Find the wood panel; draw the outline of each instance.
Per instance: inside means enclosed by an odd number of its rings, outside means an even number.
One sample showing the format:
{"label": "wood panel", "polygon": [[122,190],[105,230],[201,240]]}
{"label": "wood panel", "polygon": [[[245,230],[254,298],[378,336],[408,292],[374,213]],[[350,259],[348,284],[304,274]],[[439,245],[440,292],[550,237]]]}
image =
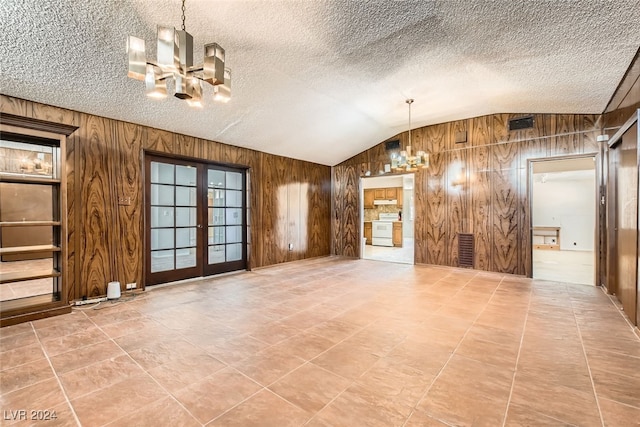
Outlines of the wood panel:
{"label": "wood panel", "polygon": [[25,100],[4,95],[0,95],[0,113],[12,114],[25,117],[31,117],[32,111],[31,106],[29,102]]}
{"label": "wood panel", "polygon": [[77,118],[78,118],[74,111],[38,103],[31,103],[32,113],[29,117],[53,122],[71,125],[78,125]]}
{"label": "wood panel", "polygon": [[173,134],[174,146],[174,154],[187,157],[196,158],[201,157],[201,153],[199,153],[197,149],[200,146],[197,143],[197,138],[185,135],[179,134]]}
{"label": "wood panel", "polygon": [[587,131],[581,134],[582,146],[582,153],[597,153],[601,150],[599,144],[597,141],[597,137],[600,133],[600,130],[597,125],[599,116],[593,115],[583,115],[582,120],[581,129]]}
{"label": "wood panel", "polygon": [[331,209],[330,202],[331,177],[328,168],[312,168],[310,182],[310,208],[307,233],[309,237],[309,246],[308,251],[310,257],[316,257],[321,256],[330,252],[330,238],[329,234],[330,226]]}
{"label": "wood panel", "polygon": [[337,166],[332,167],[332,192],[331,196],[332,204],[331,227],[332,233],[331,252],[335,255],[344,255],[344,236],[343,229],[345,209],[343,194],[345,192],[346,186],[344,182],[344,176],[347,165]]}
{"label": "wood panel", "polygon": [[482,116],[480,117],[469,119],[469,128],[467,132],[468,142],[473,146],[483,146],[491,143],[493,139],[492,130],[493,129],[492,125],[493,123],[492,116]]}
{"label": "wood panel", "polygon": [[81,118],[79,147],[81,151],[81,164],[78,173],[81,199],[75,201],[81,205],[80,216],[77,220],[77,224],[80,228],[80,246],[76,249],[80,259],[75,259],[79,267],[79,275],[78,279],[82,286],[79,290],[81,296],[93,297],[105,294],[106,284],[116,278],[114,258],[115,253],[112,249],[113,234],[112,225],[114,206],[114,196],[110,179],[109,151],[106,143],[111,141],[108,120],[95,116],[83,115]]}
{"label": "wood panel", "polygon": [[451,266],[458,266],[458,233],[467,233],[467,225],[468,198],[469,190],[466,158],[467,154],[466,150],[454,150],[446,153],[446,162],[448,172],[446,178],[446,191],[447,259],[447,264]]}
{"label": "wood panel", "polygon": [[[420,264],[424,264],[428,262],[428,250],[427,227],[428,223],[427,210],[427,200],[429,196],[428,185],[429,173],[429,169],[425,170],[419,170],[415,173],[414,182],[414,212],[424,212],[423,220],[414,220],[414,262]],[[432,163],[435,156],[431,156]]]}
{"label": "wood panel", "polygon": [[518,195],[518,169],[516,168],[518,156],[518,144],[500,144],[491,147],[491,159],[493,170],[491,178],[493,186],[492,203],[493,208],[492,223],[493,242],[492,259],[492,271],[511,273],[518,273],[518,251],[521,240],[518,226],[520,201]]}
{"label": "wood panel", "polygon": [[557,156],[573,154],[577,154],[581,152],[581,134],[576,133],[582,124],[578,123],[579,118],[574,115],[562,114],[556,116],[556,131],[557,135],[551,143],[550,148],[550,156]]}
{"label": "wood panel", "polygon": [[[447,149],[451,150],[455,149],[462,148],[468,145],[467,143],[456,143],[455,138],[456,134],[460,132],[467,132],[468,126],[468,120],[460,120],[454,121],[449,123],[449,129],[450,137],[446,139],[448,144]],[[469,141],[469,137],[467,134],[467,141]]]}
{"label": "wood panel", "polygon": [[146,136],[144,144],[144,148],[147,150],[159,152],[164,153],[170,153],[174,152],[173,134],[169,132],[162,130],[154,128],[146,128]]}
{"label": "wood panel", "polygon": [[116,257],[117,280],[122,284],[136,282],[141,288],[143,284],[142,272],[144,268],[143,262],[143,221],[142,214],[143,210],[138,208],[144,204],[142,184],[142,147],[145,136],[145,129],[138,125],[116,121],[113,145],[116,149],[112,156],[114,160],[111,164],[112,170],[112,176],[110,180],[114,185],[115,194],[111,196],[117,199],[123,198],[127,200],[117,204],[117,208],[114,212],[115,216],[112,220],[115,224],[115,233],[117,237],[114,247],[120,255]]}
{"label": "wood panel", "polygon": [[344,202],[345,206],[344,211],[345,212],[344,219],[343,235],[344,245],[343,251],[344,256],[353,257],[358,257],[360,253],[361,238],[360,233],[359,196],[359,176],[355,167],[349,165],[345,171],[343,178],[345,182]]}
{"label": "wood panel", "polygon": [[430,166],[427,170],[427,195],[425,205],[426,209],[426,213],[416,211],[415,223],[423,222],[426,233],[426,240],[427,256],[425,262],[429,264],[446,265],[447,259],[447,229],[446,206],[446,192],[445,183],[446,159],[445,154],[437,154],[430,155]]}
{"label": "wood panel", "polygon": [[445,123],[426,127],[424,132],[426,137],[426,151],[430,153],[437,153],[445,151],[450,139],[449,124]]}
{"label": "wood panel", "polygon": [[480,146],[470,152],[470,156],[469,161],[471,178],[469,187],[470,195],[470,205],[469,214],[470,230],[474,235],[474,250],[475,254],[474,259],[475,264],[473,268],[484,270],[491,270],[491,250],[493,243],[491,225],[491,203],[492,199],[490,163],[490,151],[488,147]]}

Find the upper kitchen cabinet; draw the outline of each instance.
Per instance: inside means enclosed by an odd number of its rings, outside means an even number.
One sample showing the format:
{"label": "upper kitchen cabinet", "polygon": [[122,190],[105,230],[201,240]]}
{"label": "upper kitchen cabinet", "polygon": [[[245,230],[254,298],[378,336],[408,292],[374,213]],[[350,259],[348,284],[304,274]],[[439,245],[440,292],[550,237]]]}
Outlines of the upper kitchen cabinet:
{"label": "upper kitchen cabinet", "polygon": [[373,189],[365,189],[364,192],[364,208],[367,209],[372,209],[374,208],[374,204],[375,194],[374,195],[375,190]]}
{"label": "upper kitchen cabinet", "polygon": [[403,202],[403,191],[402,187],[391,187],[385,188],[364,189],[364,209],[373,209],[377,205],[396,205],[401,209]]}

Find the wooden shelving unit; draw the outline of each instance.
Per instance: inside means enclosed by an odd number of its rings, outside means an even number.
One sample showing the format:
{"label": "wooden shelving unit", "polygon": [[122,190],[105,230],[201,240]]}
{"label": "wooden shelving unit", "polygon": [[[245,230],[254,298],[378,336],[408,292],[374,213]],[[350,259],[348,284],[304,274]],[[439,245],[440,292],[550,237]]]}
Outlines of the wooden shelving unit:
{"label": "wooden shelving unit", "polygon": [[[0,285],[15,288],[32,285],[20,283],[33,280],[50,279],[52,291],[42,295],[42,288],[24,296],[0,302],[0,327],[70,312],[65,279],[67,253],[66,246],[66,182],[65,175],[66,137],[78,128],[71,126],[7,114],[3,114],[3,120],[0,126],[3,152],[7,159],[6,168],[0,172],[0,184],[9,189],[0,200],[0,230],[2,238],[0,253],[6,272],[0,273]],[[23,172],[22,166],[17,167],[14,158],[23,161],[47,162],[46,174]],[[30,263],[34,258],[38,259],[37,267]],[[42,208],[34,210],[34,205]]]}
{"label": "wooden shelving unit", "polygon": [[550,250],[560,250],[560,227],[542,227],[533,227],[533,231],[532,235],[533,241],[533,249]]}

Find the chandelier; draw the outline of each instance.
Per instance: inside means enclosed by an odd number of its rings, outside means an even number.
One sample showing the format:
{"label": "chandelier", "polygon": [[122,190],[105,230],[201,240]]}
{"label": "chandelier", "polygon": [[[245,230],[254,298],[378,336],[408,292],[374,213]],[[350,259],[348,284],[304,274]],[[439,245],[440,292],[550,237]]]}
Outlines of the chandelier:
{"label": "chandelier", "polygon": [[403,150],[399,153],[392,153],[391,158],[391,167],[395,170],[399,171],[403,170],[408,171],[415,171],[419,168],[427,168],[429,165],[429,154],[421,150],[417,151],[415,155],[412,154],[411,142],[411,104],[415,101],[412,99],[407,99],[406,102],[409,108],[409,128],[408,143],[405,150]]}
{"label": "chandelier", "polygon": [[173,27],[157,26],[157,61],[153,62],[146,59],[145,52],[145,41],[135,36],[128,36],[127,48],[129,65],[128,72],[128,77],[144,81],[146,86],[146,93],[149,97],[162,98],[167,96],[167,83],[172,82],[175,89],[174,96],[187,101],[190,106],[202,107],[203,84],[207,83],[213,86],[214,100],[224,102],[228,102],[230,98],[231,73],[229,69],[225,67],[225,50],[216,43],[204,44],[204,60],[202,65],[193,66],[193,37],[185,29],[185,0],[182,0],[182,30],[177,30]]}

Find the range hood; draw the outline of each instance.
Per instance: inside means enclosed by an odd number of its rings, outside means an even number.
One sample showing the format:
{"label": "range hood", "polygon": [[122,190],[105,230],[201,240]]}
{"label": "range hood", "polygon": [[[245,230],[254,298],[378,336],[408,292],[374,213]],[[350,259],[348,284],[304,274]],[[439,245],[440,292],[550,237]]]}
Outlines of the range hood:
{"label": "range hood", "polygon": [[393,200],[374,200],[373,204],[376,205],[396,205],[398,204],[396,199],[391,199]]}

